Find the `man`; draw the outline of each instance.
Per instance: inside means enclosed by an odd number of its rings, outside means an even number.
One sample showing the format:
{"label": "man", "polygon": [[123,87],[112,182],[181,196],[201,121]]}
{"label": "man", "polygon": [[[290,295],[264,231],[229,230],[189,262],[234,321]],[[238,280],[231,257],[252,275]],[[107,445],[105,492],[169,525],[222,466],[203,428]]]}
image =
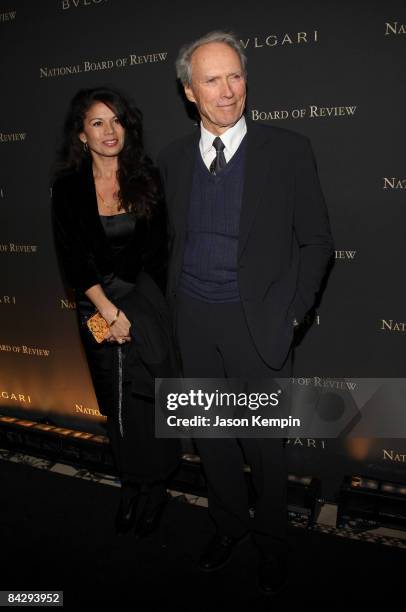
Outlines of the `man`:
{"label": "man", "polygon": [[[327,213],[310,144],[307,138],[286,130],[247,122],[243,116],[246,99],[246,59],[237,38],[225,32],[212,32],[182,49],[177,60],[177,73],[189,101],[194,103],[201,119],[200,131],[170,144],[160,155],[159,163],[167,201],[171,255],[168,278],[168,295],[174,311],[176,332],[185,377],[238,378],[291,377],[291,346],[294,329],[313,305],[333,249]],[[287,475],[284,445],[281,439],[224,439],[196,439],[208,484],[209,512],[216,526],[216,534],[199,561],[202,569],[213,570],[226,564],[235,546],[250,531],[260,552],[259,584],[265,592],[276,592],[286,582],[286,499]],[[249,497],[243,470],[245,461],[250,465],[256,496],[254,519],[249,517]]]}

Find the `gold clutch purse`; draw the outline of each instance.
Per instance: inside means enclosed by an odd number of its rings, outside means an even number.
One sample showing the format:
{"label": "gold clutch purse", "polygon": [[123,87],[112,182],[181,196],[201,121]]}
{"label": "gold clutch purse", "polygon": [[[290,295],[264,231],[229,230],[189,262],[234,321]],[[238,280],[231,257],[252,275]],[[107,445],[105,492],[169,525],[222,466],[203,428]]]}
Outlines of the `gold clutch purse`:
{"label": "gold clutch purse", "polygon": [[87,326],[97,343],[100,343],[104,341],[109,332],[109,326],[106,321],[97,310],[86,322]]}

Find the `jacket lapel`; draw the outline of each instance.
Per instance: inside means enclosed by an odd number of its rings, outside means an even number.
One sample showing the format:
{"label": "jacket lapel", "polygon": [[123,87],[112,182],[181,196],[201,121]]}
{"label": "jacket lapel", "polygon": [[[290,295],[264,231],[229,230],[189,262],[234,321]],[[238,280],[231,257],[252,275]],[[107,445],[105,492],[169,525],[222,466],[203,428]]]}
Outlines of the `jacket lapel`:
{"label": "jacket lapel", "polygon": [[101,222],[98,209],[95,186],[91,163],[87,163],[82,166],[78,176],[79,179],[77,183],[78,189],[78,197],[80,201],[80,213],[84,225],[95,238],[97,244],[101,246],[106,253],[110,253],[110,246],[107,240],[103,226]]}
{"label": "jacket lapel", "polygon": [[180,154],[178,165],[179,171],[175,197],[174,200],[177,204],[175,215],[177,223],[177,228],[181,236],[185,235],[192,188],[193,175],[196,158],[196,153],[198,150],[198,144],[200,136],[200,131],[192,135],[184,144]]}
{"label": "jacket lapel", "polygon": [[269,138],[267,129],[257,129],[260,127],[247,121],[247,143],[245,177],[244,183],[240,221],[238,256],[240,258],[245,248],[256,213],[263,194],[269,168],[269,160],[266,154],[265,145]]}
{"label": "jacket lapel", "polygon": [[170,199],[174,203],[173,218],[175,226],[174,230],[179,244],[179,255],[177,259],[177,266],[175,272],[176,278],[179,279],[180,274],[183,262],[183,258],[189,209],[192,190],[193,175],[196,158],[196,154],[198,154],[198,146],[200,135],[200,130],[191,135],[183,144],[182,148],[179,152],[177,182],[174,197]]}

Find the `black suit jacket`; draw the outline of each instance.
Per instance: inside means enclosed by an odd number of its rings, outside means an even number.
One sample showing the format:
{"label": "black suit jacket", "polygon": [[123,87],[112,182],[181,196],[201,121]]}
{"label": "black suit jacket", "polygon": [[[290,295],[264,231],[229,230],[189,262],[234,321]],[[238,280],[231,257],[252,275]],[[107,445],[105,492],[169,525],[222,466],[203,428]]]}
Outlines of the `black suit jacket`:
{"label": "black suit jacket", "polygon": [[[279,369],[283,364],[292,343],[294,317],[300,322],[314,303],[333,250],[333,244],[326,207],[319,181],[314,157],[310,143],[306,137],[284,129],[247,122],[247,151],[238,248],[238,282],[242,304],[253,340],[260,355],[272,368]],[[193,173],[196,155],[200,154],[198,144],[201,135],[199,129],[195,133],[175,141],[160,154],[158,162],[165,191],[168,213],[170,248],[170,258],[168,278],[168,297],[175,311],[177,290],[182,266]]]}

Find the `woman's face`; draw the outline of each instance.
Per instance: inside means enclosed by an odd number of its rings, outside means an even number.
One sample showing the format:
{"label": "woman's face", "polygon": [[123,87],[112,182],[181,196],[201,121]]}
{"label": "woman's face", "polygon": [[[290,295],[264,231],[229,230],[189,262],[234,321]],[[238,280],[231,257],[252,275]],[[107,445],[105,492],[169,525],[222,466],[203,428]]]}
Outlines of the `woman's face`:
{"label": "woman's face", "polygon": [[118,155],[124,147],[125,131],[118,118],[112,110],[102,102],[96,102],[90,107],[85,116],[83,124],[83,130],[79,135],[81,142],[87,144],[92,155],[107,157],[113,157]]}

